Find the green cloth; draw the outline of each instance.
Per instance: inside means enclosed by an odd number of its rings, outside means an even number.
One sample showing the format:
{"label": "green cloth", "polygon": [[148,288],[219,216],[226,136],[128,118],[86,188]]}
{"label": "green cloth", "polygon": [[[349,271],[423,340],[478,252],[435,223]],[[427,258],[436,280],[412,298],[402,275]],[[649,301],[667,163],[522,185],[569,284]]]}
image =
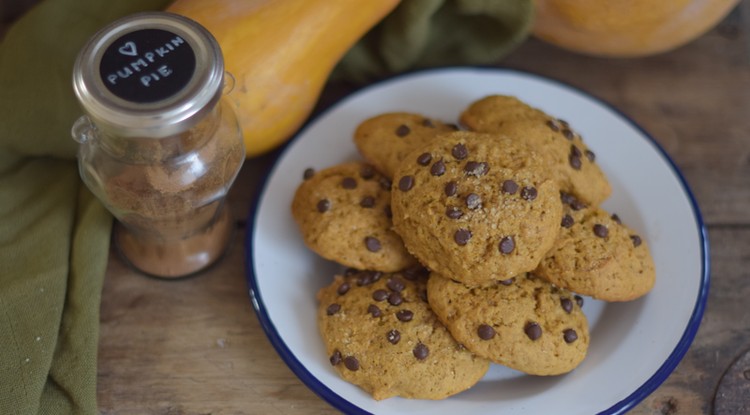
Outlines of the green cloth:
{"label": "green cloth", "polygon": [[[79,180],[75,157],[77,145],[70,137],[70,128],[81,112],[71,88],[72,65],[78,52],[96,30],[119,17],[139,11],[163,9],[170,0],[45,0],[19,20],[7,33],[0,46],[0,234],[0,414],[96,414],[97,350],[101,291],[109,250],[112,217]],[[531,14],[531,0],[404,0],[398,8],[354,47],[336,70],[337,78],[362,81],[410,69],[437,65],[480,64],[496,61],[527,36]]]}
{"label": "green cloth", "polygon": [[76,144],[70,137],[70,127],[81,112],[71,88],[72,68],[75,57],[85,42],[97,29],[118,17],[138,11],[164,7],[165,1],[47,0],[28,13],[10,29],[0,45],[0,206],[0,414],[97,414],[96,396],[97,352],[100,296],[109,250],[111,216],[81,183],[75,160]]}
{"label": "green cloth", "polygon": [[372,30],[346,54],[333,73],[333,79],[366,82],[410,70],[441,66],[464,65],[482,65],[496,63],[529,36],[533,19],[533,0],[404,0],[398,7]]}

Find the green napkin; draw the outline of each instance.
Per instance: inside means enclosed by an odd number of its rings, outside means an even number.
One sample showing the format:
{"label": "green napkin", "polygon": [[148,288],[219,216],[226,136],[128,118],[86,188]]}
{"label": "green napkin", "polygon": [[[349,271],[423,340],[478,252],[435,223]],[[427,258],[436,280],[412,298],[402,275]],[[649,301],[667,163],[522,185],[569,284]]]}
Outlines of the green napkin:
{"label": "green napkin", "polygon": [[[80,48],[95,31],[119,17],[140,11],[163,9],[170,0],[45,0],[22,18],[8,32],[0,45],[0,414],[96,414],[96,363],[100,299],[109,246],[112,217],[80,182],[75,160],[76,144],[70,137],[70,127],[81,112],[71,89],[72,64]],[[398,8],[351,50],[336,71],[337,78],[362,81],[409,69],[439,65],[480,64],[496,61],[527,36],[531,14],[531,0],[404,0]]]}
{"label": "green napkin", "polygon": [[70,137],[70,127],[81,111],[71,90],[72,67],[76,55],[87,39],[100,27],[121,16],[139,11],[164,7],[166,0],[109,1],[89,0],[47,0],[28,13],[9,30],[0,47],[0,206],[0,414],[96,414],[96,365],[100,296],[109,248],[111,216],[80,182],[75,160],[76,144]]}
{"label": "green napkin", "polygon": [[403,0],[396,9],[375,27],[346,54],[333,73],[333,79],[360,82],[370,81],[404,71],[432,67],[458,65],[483,65],[497,62],[527,38],[530,32],[533,19],[533,0]]}

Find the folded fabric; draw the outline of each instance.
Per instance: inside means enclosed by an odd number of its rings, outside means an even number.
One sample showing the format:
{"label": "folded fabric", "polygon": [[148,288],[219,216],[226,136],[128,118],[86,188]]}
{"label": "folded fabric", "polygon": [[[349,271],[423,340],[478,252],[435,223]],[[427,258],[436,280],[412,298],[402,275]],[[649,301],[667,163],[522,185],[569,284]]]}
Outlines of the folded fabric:
{"label": "folded fabric", "polygon": [[[76,144],[70,137],[70,127],[81,112],[71,88],[72,68],[76,54],[95,31],[115,19],[139,11],[164,9],[170,0],[45,0],[15,23],[0,45],[0,236],[0,414],[96,414],[96,362],[101,291],[108,254],[112,217],[81,183],[75,162]],[[410,69],[440,65],[481,64],[496,61],[527,36],[531,17],[531,0],[501,1],[477,0],[404,0],[397,9],[355,46],[337,68],[336,78],[363,81]]]}
{"label": "folded fabric", "polygon": [[101,289],[109,250],[111,216],[81,183],[75,160],[76,144],[70,137],[70,127],[80,112],[71,87],[73,62],[78,51],[93,33],[108,22],[134,12],[165,7],[165,0],[126,0],[102,2],[97,0],[47,0],[36,7],[16,23],[7,33],[0,47],[0,189],[0,351],[0,414],[96,414],[96,363]]}
{"label": "folded fabric", "polygon": [[511,51],[529,36],[533,19],[533,0],[403,0],[397,8],[374,28],[344,56],[332,75],[334,79],[361,82],[371,81],[405,71],[440,66],[463,65],[483,65],[497,62]]}

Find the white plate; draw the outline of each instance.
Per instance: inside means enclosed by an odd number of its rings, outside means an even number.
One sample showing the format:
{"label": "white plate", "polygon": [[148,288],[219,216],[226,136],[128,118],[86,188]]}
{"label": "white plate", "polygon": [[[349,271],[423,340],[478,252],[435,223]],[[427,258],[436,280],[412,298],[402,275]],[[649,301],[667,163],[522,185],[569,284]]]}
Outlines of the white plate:
{"label": "white plate", "polygon": [[[695,336],[705,305],[709,281],[708,244],[699,210],[684,179],[669,157],[647,133],[606,103],[556,81],[516,71],[472,68],[452,68],[407,74],[370,86],[348,97],[308,124],[284,150],[268,177],[247,222],[251,225],[246,241],[247,275],[251,299],[264,331],[284,361],[307,386],[332,405],[345,413],[416,414],[496,413],[501,414],[617,414],[626,412],[658,387],[678,364]],[[603,207],[617,214],[649,242],[656,265],[657,280],[654,289],[645,298],[629,303],[607,304],[586,298],[584,310],[590,321],[591,341],[588,356],[576,370],[562,377],[529,377],[495,364],[474,388],[442,401],[413,400],[394,398],[378,402],[358,388],[340,379],[332,368],[317,329],[315,292],[328,284],[339,267],[319,258],[305,247],[290,213],[291,200],[306,167],[322,169],[347,160],[359,159],[351,138],[356,126],[365,119],[383,112],[409,111],[452,122],[469,103],[491,93],[513,95],[573,125],[597,155],[597,161],[611,180],[613,194]]]}

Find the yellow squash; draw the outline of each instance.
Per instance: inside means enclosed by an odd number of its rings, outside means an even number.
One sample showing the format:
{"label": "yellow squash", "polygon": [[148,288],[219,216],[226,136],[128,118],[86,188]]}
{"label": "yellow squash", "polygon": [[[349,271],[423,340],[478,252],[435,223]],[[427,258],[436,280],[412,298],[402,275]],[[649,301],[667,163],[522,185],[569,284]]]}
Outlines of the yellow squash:
{"label": "yellow squash", "polygon": [[710,29],[729,13],[739,0],[535,0],[536,17],[534,29],[534,35],[540,39],[570,50],[598,56],[623,57],[645,56],[667,51],[678,47],[698,37]]}
{"label": "yellow squash", "polygon": [[244,133],[248,158],[264,153],[278,146],[294,134],[310,114],[332,69],[349,48],[398,4],[398,0],[177,0],[166,10],[191,18],[206,27],[217,39],[222,49],[227,69],[235,78],[235,87],[230,95]]}

